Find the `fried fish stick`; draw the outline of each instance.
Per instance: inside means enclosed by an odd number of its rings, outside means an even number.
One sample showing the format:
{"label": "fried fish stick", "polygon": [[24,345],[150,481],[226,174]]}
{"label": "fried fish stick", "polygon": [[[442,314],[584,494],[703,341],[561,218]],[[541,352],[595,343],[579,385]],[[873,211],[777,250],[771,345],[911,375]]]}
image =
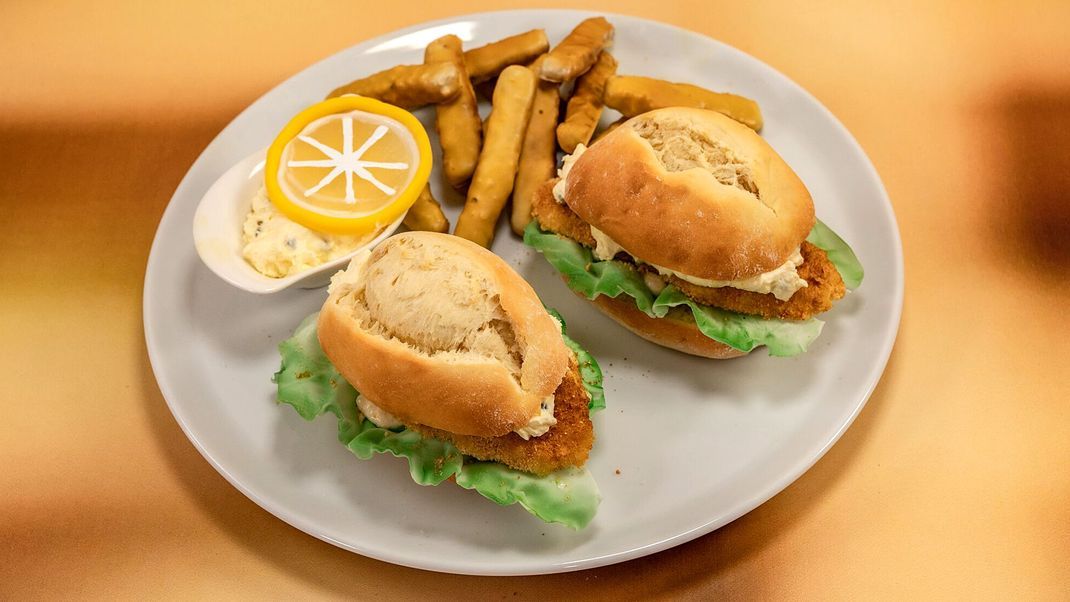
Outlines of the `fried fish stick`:
{"label": "fried fish stick", "polygon": [[629,117],[660,108],[671,107],[688,107],[712,110],[726,115],[756,130],[760,130],[764,122],[758,104],[749,98],[732,94],[714,92],[691,84],[673,83],[648,77],[616,75],[610,78],[606,85],[604,96],[605,104]]}
{"label": "fried fish stick", "polygon": [[461,71],[455,64],[446,62],[432,64],[414,65],[400,65],[354,81],[331,92],[328,99],[346,94],[354,94],[374,98],[407,109],[414,109],[425,105],[445,102],[455,97],[460,91],[463,83]]}
{"label": "fried fish stick", "polygon": [[513,188],[526,128],[530,119],[537,78],[531,69],[513,64],[502,71],[495,89],[490,116],[488,120],[483,148],[454,234],[488,247],[493,239],[496,222]]}
{"label": "fried fish stick", "polygon": [[403,224],[411,230],[418,230],[445,233],[449,231],[449,221],[442,212],[440,204],[433,196],[429,185],[425,185],[421,192],[403,220]]}
{"label": "fried fish stick", "polygon": [[[540,80],[537,84],[532,110],[525,134],[512,199],[511,226],[514,232],[520,236],[531,219],[531,210],[532,196],[538,187],[554,176],[556,161],[556,151],[554,133],[560,110],[559,84]],[[533,70],[537,70],[540,61],[536,61]]]}
{"label": "fried fish stick", "polygon": [[451,100],[436,105],[436,125],[442,150],[442,169],[447,182],[458,189],[473,175],[478,159],[482,141],[482,125],[474,90],[465,70],[460,37],[453,35],[446,35],[431,42],[425,49],[425,64],[444,62],[453,63],[460,72],[462,82],[460,92]]}
{"label": "fried fish stick", "polygon": [[603,109],[603,94],[607,80],[616,73],[617,61],[608,51],[603,51],[594,66],[577,80],[574,92],[568,102],[565,119],[556,129],[558,145],[567,153],[572,153],[578,144],[588,144],[596,128]]}
{"label": "fried fish stick", "polygon": [[628,117],[621,117],[602,130],[597,132],[593,137],[590,144],[593,144],[614,130],[629,119]]}
{"label": "fried fish stick", "polygon": [[509,37],[465,52],[464,56],[467,72],[473,83],[479,83],[493,78],[508,66],[515,64],[526,64],[547,51],[550,46],[545,32],[542,28]]}
{"label": "fried fish stick", "polygon": [[612,43],[614,28],[603,16],[584,20],[560,43],[551,51],[543,62],[539,74],[540,78],[548,81],[561,82],[572,80],[583,74],[594,65],[601,51]]}

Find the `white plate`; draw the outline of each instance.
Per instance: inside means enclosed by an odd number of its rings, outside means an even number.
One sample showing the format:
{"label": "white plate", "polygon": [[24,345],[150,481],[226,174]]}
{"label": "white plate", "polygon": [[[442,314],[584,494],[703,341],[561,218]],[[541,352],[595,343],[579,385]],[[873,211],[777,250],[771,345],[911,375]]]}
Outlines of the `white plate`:
{"label": "white plate", "polygon": [[[605,496],[594,523],[580,533],[540,522],[517,506],[501,507],[457,486],[421,487],[412,483],[401,460],[383,456],[360,462],[336,441],[334,421],[325,417],[310,424],[274,402],[271,375],[279,367],[275,345],[326,298],[323,290],[289,290],[267,297],[243,292],[218,279],[196,258],[190,226],[198,199],[222,172],[255,149],[265,146],[292,115],[347,80],[400,63],[418,63],[426,42],[451,31],[473,46],[536,27],[544,27],[552,41],[560,40],[587,12],[546,10],[478,14],[414,27],[355,46],[312,66],[275,88],[244,111],[209,145],[180,184],[161,221],[149,259],[144,292],[144,318],[148,351],[161,390],[182,429],[211,464],[242,492],[279,518],[327,542],[385,561],[432,570],[477,574],[528,574],[558,572],[610,564],[656,552],[705,534],[744,514],[786,487],[825,453],[851,423],[879,379],[894,342],[902,301],[902,252],[893,212],[876,172],[855,140],[825,108],[793,82],[750,56],[695,33],[632,17],[610,16],[617,29],[615,53],[622,73],[651,75],[744,94],[760,102],[766,122],[763,134],[797,171],[812,191],[819,216],[853,245],[867,271],[864,284],[828,314],[824,333],[805,356],[774,359],[759,351],[744,359],[716,363],[672,352],[636,338],[569,292],[545,261],[501,227],[493,248],[534,285],[545,303],[562,311],[572,335],[597,357],[605,371],[608,408],[595,418],[598,439],[588,465]],[[449,198],[435,173],[436,194]],[[418,114],[432,132],[429,110]]]}

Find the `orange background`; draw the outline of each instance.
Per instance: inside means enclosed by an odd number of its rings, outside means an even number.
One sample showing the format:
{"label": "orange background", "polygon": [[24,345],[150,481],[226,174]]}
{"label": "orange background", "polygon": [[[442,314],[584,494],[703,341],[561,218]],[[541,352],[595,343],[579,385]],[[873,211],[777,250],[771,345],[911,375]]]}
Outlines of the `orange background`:
{"label": "orange background", "polygon": [[534,578],[477,579],[398,568],[333,548],[274,519],[222,480],[182,435],[160,396],[148,364],[141,325],[141,290],[147,254],[157,222],[176,185],[202,148],[248,103],[292,73],[346,46],[420,21],[505,6],[486,2],[238,2],[47,2],[6,0],[0,8],[0,218],[3,224],[0,246],[0,400],[0,597],[254,597],[468,595],[508,598],[698,596],[777,598],[915,597],[1052,598],[1066,596],[1070,570],[1070,339],[1065,302],[1070,288],[1070,3],[1064,2],[742,3],[595,2],[585,7],[650,17],[705,33],[757,56],[809,89],[853,131],[883,176],[901,223],[908,288],[899,339],[885,376],[859,419],[829,454],[795,484],[752,513],[713,534],[653,557],[586,572]]}

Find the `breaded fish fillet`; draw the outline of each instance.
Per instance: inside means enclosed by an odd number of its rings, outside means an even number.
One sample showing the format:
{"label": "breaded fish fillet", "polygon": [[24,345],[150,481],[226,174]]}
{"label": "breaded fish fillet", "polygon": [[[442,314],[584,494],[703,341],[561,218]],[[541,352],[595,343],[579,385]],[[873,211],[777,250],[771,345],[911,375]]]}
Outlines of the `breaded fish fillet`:
{"label": "breaded fish fillet", "polygon": [[591,248],[597,245],[590,231],[590,225],[585,222],[566,205],[559,203],[554,199],[552,189],[559,179],[555,178],[546,182],[535,191],[532,200],[532,212],[542,229],[562,235]]}
{"label": "breaded fish fillet", "polygon": [[[835,301],[842,298],[846,291],[842,278],[823,250],[804,240],[800,250],[805,261],[797,268],[799,276],[807,281],[807,286],[798,290],[786,301],[779,300],[772,293],[764,294],[727,287],[711,288],[692,284],[673,275],[667,280],[696,302],[740,313],[789,320],[804,320],[831,309]],[[643,265],[646,270],[653,270]]]}
{"label": "breaded fish fillet", "polygon": [[[799,275],[807,281],[807,287],[799,289],[786,301],[779,300],[772,293],[764,294],[727,287],[712,288],[692,284],[673,275],[667,280],[696,302],[740,313],[789,320],[804,320],[831,309],[833,302],[845,296],[845,287],[840,275],[824,251],[808,242],[802,242],[801,249],[804,261],[798,268]],[[590,226],[566,205],[557,203],[552,194],[554,179],[539,188],[533,198],[533,214],[543,229],[568,237],[588,247],[595,247],[595,242],[590,232]],[[657,273],[652,268],[641,266],[646,272]]]}
{"label": "breaded fish fillet", "polygon": [[452,443],[463,453],[482,460],[500,462],[515,469],[542,475],[564,468],[582,466],[586,461],[594,441],[594,432],[588,409],[589,396],[582,383],[577,364],[574,359],[555,393],[554,416],[558,423],[541,436],[525,440],[515,433],[499,437],[484,437],[455,434],[421,425],[405,425],[423,435]]}

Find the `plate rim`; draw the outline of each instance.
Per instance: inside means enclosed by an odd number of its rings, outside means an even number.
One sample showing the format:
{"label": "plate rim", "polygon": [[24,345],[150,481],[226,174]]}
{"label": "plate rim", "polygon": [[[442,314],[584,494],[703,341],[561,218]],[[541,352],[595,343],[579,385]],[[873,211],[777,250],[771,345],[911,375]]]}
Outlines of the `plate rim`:
{"label": "plate rim", "polygon": [[[151,368],[162,397],[182,431],[205,460],[236,489],[263,509],[294,528],[340,548],[374,559],[411,568],[454,574],[490,576],[512,576],[550,574],[590,569],[635,559],[662,551],[693,540],[732,522],[763,504],[797,480],[824,456],[853,423],[866,404],[882,378],[901,327],[904,292],[904,260],[901,234],[891,201],[884,184],[871,159],[845,125],[822,103],[806,89],[780,71],[754,56],[708,35],[665,22],[638,16],[601,11],[561,9],[507,9],[454,15],[393,30],[338,50],[302,68],[266,91],[231,119],[204,148],[188,169],[172,195],[157,225],[146,264],[142,297],[143,331]],[[295,78],[340,54],[362,47],[370,48],[409,33],[466,20],[486,20],[502,15],[538,15],[542,17],[578,17],[599,16],[667,28],[680,35],[700,38],[744,59],[755,62],[777,74],[817,106],[863,160],[867,178],[876,183],[881,202],[880,207],[894,242],[893,273],[895,288],[892,309],[894,327],[879,349],[880,361],[870,365],[864,393],[855,404],[849,416],[834,433],[764,489],[736,503],[727,511],[689,530],[639,546],[581,560],[544,563],[528,561],[497,570],[492,566],[473,567],[464,563],[436,561],[416,562],[404,554],[394,553],[387,549],[370,549],[345,542],[292,514],[283,506],[257,495],[211,455],[189,425],[182,410],[173,400],[173,386],[163,373],[157,352],[156,329],[150,318],[156,313],[151,292],[155,279],[153,266],[161,262],[160,233],[170,214],[176,210],[174,201],[190,185],[190,174],[196,171],[208,153],[242,117],[262,104],[266,98]]]}

